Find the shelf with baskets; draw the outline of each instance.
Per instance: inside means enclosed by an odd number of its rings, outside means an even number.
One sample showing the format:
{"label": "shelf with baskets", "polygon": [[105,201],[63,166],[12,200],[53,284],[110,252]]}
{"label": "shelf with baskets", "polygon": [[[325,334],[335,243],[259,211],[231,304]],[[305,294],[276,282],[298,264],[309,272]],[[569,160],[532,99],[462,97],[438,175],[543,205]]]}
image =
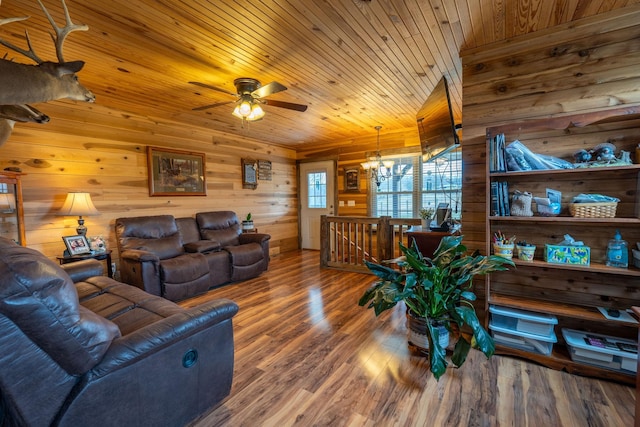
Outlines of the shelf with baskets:
{"label": "shelf with baskets", "polygon": [[[497,345],[497,352],[531,359],[549,367],[591,376],[612,378],[632,385],[636,372],[625,371],[630,365],[623,363],[621,369],[594,365],[577,356],[574,348],[566,343],[563,335],[568,329],[629,339],[637,339],[638,324],[607,319],[597,308],[625,311],[640,301],[640,268],[634,267],[632,254],[629,250],[629,268],[616,268],[605,265],[608,242],[618,229],[631,248],[640,240],[640,164],[622,164],[616,160],[613,165],[602,162],[579,164],[580,168],[508,171],[493,171],[492,159],[487,158],[487,188],[504,185],[512,203],[514,193],[545,197],[548,188],[561,194],[560,212],[538,211],[535,201],[522,213],[533,216],[513,216],[497,208],[491,191],[487,191],[486,244],[487,254],[493,251],[492,241],[495,235],[513,236],[514,241],[524,241],[537,247],[532,261],[515,260],[517,268],[504,272],[492,273],[486,280],[485,309],[495,306],[552,314],[558,318],[552,350],[547,354],[520,348],[509,339]],[[487,129],[487,153],[492,153],[495,135],[504,135],[505,145],[517,139],[534,153],[573,162],[575,153],[589,150],[604,142],[615,145],[617,155],[623,150],[633,154],[640,143],[640,110],[623,108],[575,116],[508,124]],[[589,248],[588,265],[558,264],[546,261],[546,245],[558,245],[567,235]],[[572,205],[573,198],[580,194],[598,194],[617,198],[619,202],[591,205]],[[492,315],[487,315],[487,327],[491,324]]]}

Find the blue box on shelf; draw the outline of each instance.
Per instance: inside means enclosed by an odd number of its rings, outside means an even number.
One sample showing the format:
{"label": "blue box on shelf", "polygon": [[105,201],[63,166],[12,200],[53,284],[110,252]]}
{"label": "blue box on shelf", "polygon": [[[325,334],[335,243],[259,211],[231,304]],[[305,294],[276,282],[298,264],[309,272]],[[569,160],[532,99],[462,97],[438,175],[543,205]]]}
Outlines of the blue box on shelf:
{"label": "blue box on shelf", "polygon": [[573,246],[557,245],[545,244],[545,262],[560,264],[583,265],[587,266],[590,265],[590,247],[586,246]]}

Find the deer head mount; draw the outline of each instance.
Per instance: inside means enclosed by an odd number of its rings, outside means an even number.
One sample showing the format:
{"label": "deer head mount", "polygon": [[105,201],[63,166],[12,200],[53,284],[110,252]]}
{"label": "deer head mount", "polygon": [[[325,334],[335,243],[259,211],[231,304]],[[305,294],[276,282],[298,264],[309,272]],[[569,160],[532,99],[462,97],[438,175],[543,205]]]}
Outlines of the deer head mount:
{"label": "deer head mount", "polygon": [[[74,61],[68,62],[64,61],[63,46],[66,37],[73,31],[87,31],[89,26],[73,24],[64,0],[62,2],[66,21],[64,27],[58,27],[41,0],[37,0],[43,12],[56,33],[51,35],[55,45],[58,62],[44,61],[39,58],[33,48],[27,30],[25,34],[28,49],[24,49],[0,38],[0,44],[33,60],[35,65],[18,63],[4,58],[0,59],[0,146],[8,139],[16,121],[46,123],[49,117],[26,104],[62,99],[69,99],[90,102],[95,102],[95,95],[89,90],[80,84],[75,73],[79,72],[84,65],[84,61]],[[0,19],[0,26],[13,22],[25,20],[29,17],[13,17]]]}

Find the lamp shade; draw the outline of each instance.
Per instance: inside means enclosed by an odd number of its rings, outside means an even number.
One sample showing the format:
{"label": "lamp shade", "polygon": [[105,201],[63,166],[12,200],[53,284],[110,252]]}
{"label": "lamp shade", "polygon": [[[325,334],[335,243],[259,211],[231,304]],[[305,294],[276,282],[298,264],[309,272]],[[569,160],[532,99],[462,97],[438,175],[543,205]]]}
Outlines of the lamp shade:
{"label": "lamp shade", "polygon": [[89,193],[75,192],[67,193],[67,197],[63,206],[58,213],[58,215],[71,216],[78,216],[78,226],[76,230],[79,235],[86,235],[88,229],[84,225],[84,220],[82,217],[85,215],[95,215],[99,214],[92,201]]}
{"label": "lamp shade", "polygon": [[69,192],[62,207],[58,213],[58,215],[71,216],[81,216],[98,215],[99,212],[94,205],[91,199],[90,193],[80,192]]}

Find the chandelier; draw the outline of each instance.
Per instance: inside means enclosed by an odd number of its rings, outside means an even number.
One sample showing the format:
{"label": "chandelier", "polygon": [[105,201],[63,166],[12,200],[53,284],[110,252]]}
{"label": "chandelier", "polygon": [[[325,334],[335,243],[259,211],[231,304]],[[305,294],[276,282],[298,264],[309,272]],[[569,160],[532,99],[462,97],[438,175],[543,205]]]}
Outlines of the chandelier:
{"label": "chandelier", "polygon": [[373,159],[361,164],[364,170],[366,171],[370,178],[376,185],[379,190],[381,183],[392,177],[392,169],[394,164],[394,160],[387,160],[383,161],[380,154],[380,132],[381,126],[376,126],[377,134],[377,148],[374,161]]}

